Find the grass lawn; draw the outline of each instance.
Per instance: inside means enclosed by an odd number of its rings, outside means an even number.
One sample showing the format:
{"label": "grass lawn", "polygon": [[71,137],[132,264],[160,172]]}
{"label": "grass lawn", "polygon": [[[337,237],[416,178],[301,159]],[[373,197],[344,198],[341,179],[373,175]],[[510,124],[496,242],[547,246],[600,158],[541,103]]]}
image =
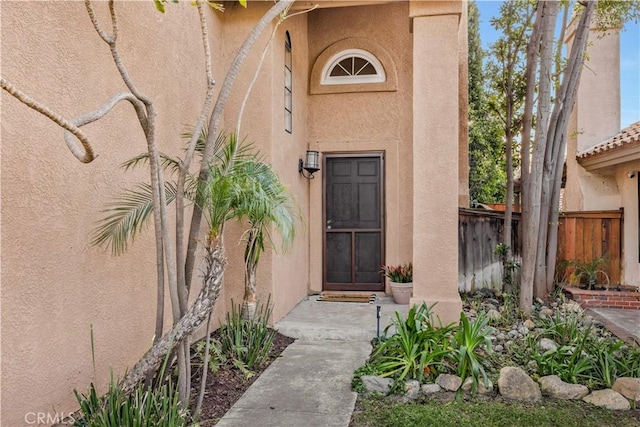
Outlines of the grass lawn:
{"label": "grass lawn", "polygon": [[439,426],[489,427],[493,426],[510,427],[528,426],[541,427],[605,427],[609,426],[621,427],[640,426],[640,421],[629,412],[611,411],[580,402],[553,400],[538,405],[500,401],[476,401],[448,402],[432,401],[424,403],[400,404],[387,398],[374,397],[370,398],[359,398],[350,427],[364,427]]}

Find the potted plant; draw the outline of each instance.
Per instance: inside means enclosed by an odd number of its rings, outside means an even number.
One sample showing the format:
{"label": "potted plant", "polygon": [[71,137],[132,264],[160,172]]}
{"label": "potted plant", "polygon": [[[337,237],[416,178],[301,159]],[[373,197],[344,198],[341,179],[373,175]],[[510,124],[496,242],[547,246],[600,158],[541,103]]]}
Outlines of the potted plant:
{"label": "potted plant", "polygon": [[390,281],[390,287],[395,304],[408,304],[412,295],[413,285],[413,273],[412,262],[400,265],[388,265],[382,267],[382,272]]}
{"label": "potted plant", "polygon": [[588,290],[595,290],[600,283],[599,278],[603,276],[605,280],[604,287],[608,288],[610,284],[609,277],[603,269],[607,265],[607,261],[605,257],[599,257],[587,262],[573,261],[569,261],[569,265],[573,268],[570,278],[571,283],[575,284],[579,287],[583,287]]}

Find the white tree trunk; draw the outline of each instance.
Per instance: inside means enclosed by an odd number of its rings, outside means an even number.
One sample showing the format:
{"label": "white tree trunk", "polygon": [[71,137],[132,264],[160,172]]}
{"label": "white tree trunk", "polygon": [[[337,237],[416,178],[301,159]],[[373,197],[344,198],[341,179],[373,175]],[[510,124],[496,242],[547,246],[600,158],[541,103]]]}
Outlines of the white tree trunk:
{"label": "white tree trunk", "polygon": [[[537,3],[539,9],[535,25],[540,30],[539,91],[535,138],[534,139],[531,166],[527,181],[527,193],[523,198],[526,203],[526,208],[523,212],[523,243],[522,284],[520,298],[520,308],[526,311],[531,311],[533,299],[533,288],[536,262],[540,215],[540,207],[542,187],[542,176],[544,161],[545,145],[551,107],[550,107],[552,79],[553,37],[558,9],[558,4],[554,1]],[[535,85],[535,81],[527,80],[528,86]],[[537,42],[533,38],[532,43]],[[538,49],[538,45],[532,48]],[[531,98],[526,102],[532,102]]]}

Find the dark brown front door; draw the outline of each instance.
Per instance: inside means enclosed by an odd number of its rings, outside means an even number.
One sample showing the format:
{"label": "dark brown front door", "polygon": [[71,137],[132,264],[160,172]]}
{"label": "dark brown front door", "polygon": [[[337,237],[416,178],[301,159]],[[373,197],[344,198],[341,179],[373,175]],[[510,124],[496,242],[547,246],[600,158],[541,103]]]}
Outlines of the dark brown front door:
{"label": "dark brown front door", "polygon": [[341,155],[339,156],[325,155],[325,179],[324,194],[325,198],[324,267],[324,277],[323,290],[360,290],[375,291],[384,290],[383,277],[380,273],[383,256],[384,241],[383,216],[383,163],[381,153],[369,156],[364,155],[352,156]]}

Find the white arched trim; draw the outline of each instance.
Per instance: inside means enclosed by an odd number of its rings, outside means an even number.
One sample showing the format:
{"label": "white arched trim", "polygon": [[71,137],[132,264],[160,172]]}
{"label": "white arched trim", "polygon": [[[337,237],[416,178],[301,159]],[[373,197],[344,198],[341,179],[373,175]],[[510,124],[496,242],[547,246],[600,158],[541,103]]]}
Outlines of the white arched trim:
{"label": "white arched trim", "polygon": [[382,63],[371,53],[362,49],[346,49],[334,55],[323,66],[320,85],[362,84],[371,83],[378,83],[386,81],[386,74]]}
{"label": "white arched trim", "polygon": [[[313,62],[309,83],[309,91],[311,95],[322,94],[370,92],[397,91],[398,79],[394,61],[391,56],[382,46],[368,39],[354,38],[346,38],[331,44],[320,53]],[[363,65],[365,60],[369,65],[366,70],[354,70],[350,73],[331,73],[335,66],[342,61],[350,58],[357,58],[358,63]],[[347,74],[357,74],[355,76]],[[369,74],[365,75],[364,71]]]}

